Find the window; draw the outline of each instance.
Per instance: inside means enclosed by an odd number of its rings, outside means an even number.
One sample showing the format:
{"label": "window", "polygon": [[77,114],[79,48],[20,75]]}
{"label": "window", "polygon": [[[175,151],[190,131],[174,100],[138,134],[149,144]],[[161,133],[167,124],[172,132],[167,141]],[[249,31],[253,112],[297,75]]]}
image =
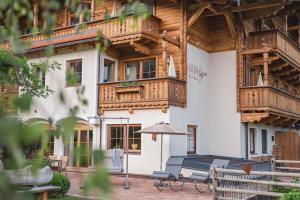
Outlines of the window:
{"label": "window", "polygon": [[196,154],[196,141],[197,135],[196,137],[197,133],[197,126],[188,125],[187,127],[187,131],[190,133],[192,133],[191,135],[187,135],[187,153],[190,154]]}
{"label": "window", "polygon": [[262,152],[263,154],[267,154],[268,152],[268,145],[267,142],[268,144],[267,137],[268,139],[267,134],[267,130],[263,129],[261,132],[262,136]]}
{"label": "window", "polygon": [[[108,149],[112,149],[116,148],[125,149],[126,145],[126,125],[109,125],[108,128],[108,143],[107,147]],[[141,150],[141,134],[139,133],[134,133],[137,131],[141,129],[141,125],[130,125],[129,128],[128,140],[128,144],[129,152],[135,153],[139,153]]]}
{"label": "window", "polygon": [[131,63],[127,63],[126,66],[126,80],[134,80],[139,79],[140,74],[139,72],[140,66],[139,68],[139,63],[137,62],[129,62]]}
{"label": "window", "polygon": [[72,12],[69,13],[69,17],[68,24],[71,25],[75,25],[80,23],[87,22],[91,21],[92,17],[91,12],[91,3],[89,2],[84,2],[79,4],[77,9],[81,10],[81,12],[78,17],[78,15],[76,13]]}
{"label": "window", "polygon": [[[139,1],[126,1],[127,2],[123,1],[125,2],[121,2],[121,6],[122,8],[120,10],[121,12],[125,12],[126,14],[130,14],[135,12],[136,5],[137,4],[135,3]],[[141,0],[140,2],[147,7],[150,14],[154,14],[155,4],[154,0]],[[119,16],[122,13],[118,13]]]}
{"label": "window", "polygon": [[42,69],[39,67],[37,67],[36,70],[36,76],[38,76],[38,77],[41,81],[43,86],[45,86],[46,71]]}
{"label": "window", "polygon": [[67,61],[67,86],[77,86],[81,85],[82,79],[82,59],[79,59],[75,60]]}
{"label": "window", "polygon": [[107,59],[104,59],[104,73],[103,82],[111,82],[115,80],[115,62]]}
{"label": "window", "polygon": [[133,80],[144,79],[155,78],[156,76],[156,60],[154,59],[150,59],[152,60],[145,60],[141,61],[133,62],[126,63],[126,80]]}
{"label": "window", "polygon": [[87,167],[92,165],[92,151],[93,135],[93,131],[91,130],[83,129],[79,129],[74,132],[73,143],[74,147],[73,145],[74,152],[76,152],[73,157],[73,166],[82,167]]}
{"label": "window", "polygon": [[141,134],[139,133],[135,133],[135,132],[140,130],[141,128],[141,126],[129,126],[129,132],[128,143],[129,147],[128,145],[130,151],[133,152],[139,152],[141,149]]}
{"label": "window", "polygon": [[44,150],[44,155],[54,155],[54,151],[55,137],[51,132],[49,129],[45,134],[49,134],[48,135],[47,139],[46,137],[42,137],[45,139],[43,139],[46,143],[47,141],[45,152]]}
{"label": "window", "polygon": [[250,152],[251,154],[255,154],[256,153],[256,149],[255,147],[256,143],[256,139],[255,135],[256,137],[255,130],[254,128],[250,128],[249,132],[250,131],[249,135],[250,133]]}
{"label": "window", "polygon": [[156,76],[156,72],[155,61],[153,60],[147,60],[142,62],[142,78],[144,79],[151,78],[155,78]]}

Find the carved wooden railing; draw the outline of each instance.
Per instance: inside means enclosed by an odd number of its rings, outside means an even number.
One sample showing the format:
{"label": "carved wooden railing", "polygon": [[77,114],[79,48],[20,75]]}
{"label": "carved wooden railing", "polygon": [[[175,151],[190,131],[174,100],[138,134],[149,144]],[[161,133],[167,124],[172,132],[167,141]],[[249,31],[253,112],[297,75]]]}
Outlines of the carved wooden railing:
{"label": "carved wooden railing", "polygon": [[0,104],[1,110],[2,108],[5,112],[10,113],[16,113],[17,111],[16,107],[14,105],[14,100],[18,95],[18,93],[16,92],[12,92],[2,93],[1,91],[0,96]]}
{"label": "carved wooden railing", "polygon": [[261,87],[255,86],[251,87],[244,87],[240,88],[240,105],[241,111],[268,111],[279,112],[290,115],[300,118],[300,98],[281,90],[271,86],[263,86]]}
{"label": "carved wooden railing", "polygon": [[[132,16],[128,15],[122,23],[117,16],[109,19],[104,20],[97,20],[89,22],[82,24],[81,28],[75,25],[58,28],[55,29],[48,35],[41,33],[24,35],[20,37],[23,40],[28,40],[34,43],[45,40],[49,39],[62,38],[62,37],[78,33],[88,33],[95,32],[98,30],[102,32],[104,37],[109,40],[114,44],[120,43],[129,39],[134,39],[139,38],[144,36],[148,39],[157,40],[159,36],[160,19],[154,16],[151,16],[145,19],[141,17],[136,19]],[[6,43],[0,45],[0,47],[6,49],[10,46]]]}
{"label": "carved wooden railing", "polygon": [[76,26],[68,26],[60,28],[54,29],[52,33],[48,36],[40,33],[36,35],[27,35],[20,37],[27,40],[36,41],[42,40],[50,38],[54,38],[63,36],[77,33],[77,31],[82,32],[94,30],[101,30],[103,34],[106,38],[110,39],[118,37],[138,33],[145,33],[157,35],[159,34],[159,19],[154,16],[150,16],[150,17],[146,19],[142,18],[135,19],[131,16],[128,16],[123,23],[116,17],[106,20],[98,20],[85,23],[81,29],[76,30]]}
{"label": "carved wooden railing", "polygon": [[[167,78],[159,78],[155,79],[139,80],[132,82],[115,82],[103,83],[99,84],[99,92],[100,108],[111,108],[111,109],[124,107],[125,108],[134,106],[134,108],[160,107],[167,107],[170,105],[181,106],[185,106],[185,81],[175,79]],[[108,107],[105,105],[107,104],[111,105]]]}
{"label": "carved wooden railing", "polygon": [[268,30],[270,31],[252,32],[249,36],[248,49],[258,49],[263,47],[263,43],[267,44],[266,45],[266,46],[278,51],[284,56],[292,62],[299,67],[300,67],[300,49],[296,43],[294,42],[288,37],[285,34],[278,30]]}

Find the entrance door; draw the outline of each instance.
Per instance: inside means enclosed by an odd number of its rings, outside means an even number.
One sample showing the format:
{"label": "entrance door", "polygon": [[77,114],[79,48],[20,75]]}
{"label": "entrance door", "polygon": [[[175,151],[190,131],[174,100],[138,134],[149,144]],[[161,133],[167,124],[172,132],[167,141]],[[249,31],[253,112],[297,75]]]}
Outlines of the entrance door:
{"label": "entrance door", "polygon": [[276,132],[275,137],[275,145],[273,148],[273,153],[276,158],[276,159],[285,160],[300,160],[300,137],[297,133],[293,132]]}
{"label": "entrance door", "polygon": [[77,167],[87,167],[92,165],[92,149],[93,135],[93,131],[91,130],[76,130],[74,133],[74,137],[73,142],[74,145],[73,165]]}

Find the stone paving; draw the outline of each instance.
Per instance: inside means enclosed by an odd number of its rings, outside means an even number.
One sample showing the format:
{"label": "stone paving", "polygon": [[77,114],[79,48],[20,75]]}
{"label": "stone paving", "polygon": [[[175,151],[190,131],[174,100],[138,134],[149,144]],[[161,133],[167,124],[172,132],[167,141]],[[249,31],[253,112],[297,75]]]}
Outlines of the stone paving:
{"label": "stone paving", "polygon": [[[201,194],[194,189],[193,183],[186,183],[184,188],[182,191],[176,192],[173,191],[168,188],[163,191],[159,192],[153,185],[153,179],[130,177],[131,188],[127,190],[123,188],[124,177],[111,176],[111,184],[112,190],[111,195],[109,199],[116,200],[191,200],[195,199],[200,200],[208,200],[212,199],[211,194],[208,192]],[[71,186],[68,194],[72,196],[76,196],[83,197],[84,195],[86,199],[98,199],[96,193],[96,192],[91,193],[86,196],[80,188],[82,184],[82,177],[87,173],[75,172],[68,172],[68,177],[70,178]],[[203,190],[207,190],[207,185],[202,184],[201,186]]]}

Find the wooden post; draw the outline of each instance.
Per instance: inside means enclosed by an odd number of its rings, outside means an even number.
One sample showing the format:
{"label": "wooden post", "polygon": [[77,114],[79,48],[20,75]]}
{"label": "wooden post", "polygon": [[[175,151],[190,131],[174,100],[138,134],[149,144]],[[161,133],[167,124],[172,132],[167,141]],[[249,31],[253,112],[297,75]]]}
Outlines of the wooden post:
{"label": "wooden post", "polygon": [[34,29],[37,29],[38,27],[38,18],[39,8],[39,4],[38,0],[35,0],[34,3],[34,17],[33,21]]}
{"label": "wooden post", "polygon": [[[163,77],[166,77],[167,75],[167,41],[164,39],[162,39],[162,51],[163,67]],[[165,30],[163,31],[163,37],[161,38],[167,38],[165,37],[164,36],[167,36],[167,31]]]}
{"label": "wooden post", "polygon": [[209,169],[211,170],[212,182],[212,194],[213,200],[217,200],[217,193],[216,189],[217,185],[216,168],[217,167],[213,166]]}
{"label": "wooden post", "polygon": [[273,156],[271,159],[271,170],[272,172],[276,172],[276,164],[275,159]]}
{"label": "wooden post", "polygon": [[268,86],[269,82],[269,76],[268,72],[269,73],[268,58],[269,57],[268,53],[263,53],[263,58],[264,66],[263,64],[264,76],[264,86]]}

